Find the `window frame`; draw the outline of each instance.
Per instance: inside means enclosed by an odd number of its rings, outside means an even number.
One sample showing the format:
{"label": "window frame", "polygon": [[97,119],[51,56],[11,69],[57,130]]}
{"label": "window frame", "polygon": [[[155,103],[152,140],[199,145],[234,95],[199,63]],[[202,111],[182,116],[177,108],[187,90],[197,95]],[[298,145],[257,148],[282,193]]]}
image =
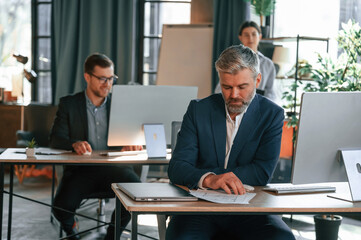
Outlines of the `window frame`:
{"label": "window frame", "polygon": [[[160,6],[160,4],[166,3],[189,4],[191,5],[191,1],[176,1],[158,0],[160,1],[152,0],[140,0],[140,4],[139,5],[140,7],[138,11],[139,13],[139,37],[140,41],[139,42],[138,63],[137,80],[136,80],[138,84],[144,85],[144,74],[151,74],[156,75],[158,70],[144,70],[144,43],[145,39],[157,39],[161,41],[162,37],[161,34],[157,35],[145,35],[144,30],[145,30],[144,26],[145,14],[145,4],[150,3],[154,3]],[[160,23],[159,14],[154,14],[157,15],[153,17],[159,16],[157,20],[156,18],[150,20],[151,28],[153,23],[159,24]],[[159,59],[157,59],[157,64]],[[159,6],[158,9],[159,11]],[[159,52],[159,47],[158,50]]]}
{"label": "window frame", "polygon": [[[39,24],[39,13],[38,9],[40,5],[49,5],[51,11],[53,0],[31,0],[31,8],[32,8],[31,12],[32,34],[32,61],[31,65],[33,70],[37,73],[39,80],[39,76],[43,73],[51,73],[51,66],[48,68],[40,68],[38,64],[39,54],[39,39],[49,39],[51,42],[51,28],[49,34],[50,35],[39,35],[38,22]],[[39,82],[36,80],[33,84],[32,91],[31,95],[32,101],[39,101],[39,97],[41,89],[39,89]],[[52,89],[49,89],[50,93],[50,96],[52,96]],[[49,21],[51,27],[51,13]],[[50,54],[51,52],[51,43],[50,45]],[[51,97],[50,100],[51,103]]]}

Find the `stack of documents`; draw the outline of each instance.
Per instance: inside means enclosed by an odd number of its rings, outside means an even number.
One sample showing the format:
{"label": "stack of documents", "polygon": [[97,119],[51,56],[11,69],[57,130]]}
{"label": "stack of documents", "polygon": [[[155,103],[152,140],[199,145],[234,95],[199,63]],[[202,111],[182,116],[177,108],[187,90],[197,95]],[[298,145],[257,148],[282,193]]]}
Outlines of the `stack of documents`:
{"label": "stack of documents", "polygon": [[249,201],[257,194],[255,193],[247,193],[242,195],[228,194],[225,191],[221,190],[207,190],[199,189],[197,190],[190,190],[190,194],[198,198],[208,201],[217,203],[228,204],[249,204]]}

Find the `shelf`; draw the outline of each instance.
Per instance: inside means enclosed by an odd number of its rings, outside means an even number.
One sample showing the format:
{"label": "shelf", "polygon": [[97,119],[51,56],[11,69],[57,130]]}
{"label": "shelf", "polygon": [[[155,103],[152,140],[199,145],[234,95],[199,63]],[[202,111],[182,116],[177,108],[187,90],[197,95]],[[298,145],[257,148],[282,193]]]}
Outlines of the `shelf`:
{"label": "shelf", "polygon": [[310,37],[307,36],[298,36],[294,37],[284,37],[268,38],[264,38],[260,41],[273,41],[284,42],[288,42],[297,41],[297,37],[300,40],[317,41],[324,41],[328,42],[329,40],[329,38]]}
{"label": "shelf", "polygon": [[[283,80],[295,80],[295,78],[290,76],[291,77],[280,77],[276,76],[276,79]],[[313,79],[311,78],[297,78],[297,80],[302,81],[313,81]]]}

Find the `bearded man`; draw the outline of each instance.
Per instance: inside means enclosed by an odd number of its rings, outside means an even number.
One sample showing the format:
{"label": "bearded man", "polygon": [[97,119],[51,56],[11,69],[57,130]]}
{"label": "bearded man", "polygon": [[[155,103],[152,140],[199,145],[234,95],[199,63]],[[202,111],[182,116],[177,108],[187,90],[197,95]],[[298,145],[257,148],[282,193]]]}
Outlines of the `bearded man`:
{"label": "bearded man", "polygon": [[[221,94],[214,94],[204,99],[191,101],[183,119],[182,127],[178,135],[177,143],[169,165],[168,174],[172,183],[186,186],[191,189],[197,188],[222,189],[229,194],[245,194],[244,184],[259,186],[266,185],[270,180],[279,158],[284,113],[283,109],[266,98],[256,94],[256,89],[261,81],[261,75],[259,69],[259,60],[257,54],[249,48],[241,45],[230,47],[223,51],[215,65],[220,78]],[[295,239],[291,231],[279,216],[263,215],[178,215],[172,217],[167,230],[166,239],[267,239],[288,240]]]}

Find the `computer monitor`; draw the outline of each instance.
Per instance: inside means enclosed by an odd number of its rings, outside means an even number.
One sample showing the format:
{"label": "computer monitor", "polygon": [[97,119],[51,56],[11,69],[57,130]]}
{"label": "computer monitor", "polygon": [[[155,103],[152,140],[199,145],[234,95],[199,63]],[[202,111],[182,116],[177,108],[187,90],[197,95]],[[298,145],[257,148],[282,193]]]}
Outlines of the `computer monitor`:
{"label": "computer monitor", "polygon": [[292,183],[297,184],[347,181],[347,177],[344,165],[339,156],[338,149],[361,149],[361,92],[318,92],[316,93],[304,93],[302,98],[299,122],[297,133],[296,145],[292,171]]}
{"label": "computer monitor", "polygon": [[130,85],[113,85],[108,134],[108,146],[144,145],[145,145],[145,139],[143,131],[143,124],[161,123],[164,124],[166,139],[166,144],[171,144],[171,125],[173,121],[182,121],[190,101],[197,98],[198,87],[172,86],[152,86]]}

